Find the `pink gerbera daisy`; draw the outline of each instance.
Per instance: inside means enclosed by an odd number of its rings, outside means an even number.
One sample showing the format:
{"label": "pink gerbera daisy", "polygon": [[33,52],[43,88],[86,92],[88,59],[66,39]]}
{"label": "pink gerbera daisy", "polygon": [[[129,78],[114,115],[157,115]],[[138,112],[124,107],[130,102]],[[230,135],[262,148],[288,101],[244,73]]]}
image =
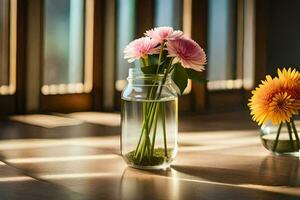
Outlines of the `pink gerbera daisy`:
{"label": "pink gerbera daisy", "polygon": [[159,27],[146,31],[145,35],[148,36],[157,41],[160,43],[167,40],[174,40],[179,38],[183,36],[183,32],[181,31],[174,31],[172,27]]}
{"label": "pink gerbera daisy", "polygon": [[157,46],[159,43],[156,41],[147,37],[143,37],[133,41],[126,46],[124,50],[124,58],[129,60],[127,61],[130,63],[141,58],[147,58],[148,55],[156,54],[159,52],[159,48]]}
{"label": "pink gerbera daisy", "polygon": [[166,48],[169,54],[168,56],[170,57],[174,57],[174,63],[179,62],[180,62],[183,67],[193,69],[197,71],[202,71],[204,70],[204,66],[206,63],[206,55],[204,51],[196,42],[191,39],[189,39],[184,37],[176,40],[171,40],[167,42],[167,48]]}

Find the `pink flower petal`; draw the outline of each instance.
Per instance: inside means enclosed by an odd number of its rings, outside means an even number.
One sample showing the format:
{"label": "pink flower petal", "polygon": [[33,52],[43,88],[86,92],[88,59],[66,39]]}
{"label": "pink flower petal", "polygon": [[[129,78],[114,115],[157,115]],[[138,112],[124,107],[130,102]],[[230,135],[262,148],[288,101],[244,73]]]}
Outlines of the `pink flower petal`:
{"label": "pink flower petal", "polygon": [[179,38],[183,36],[183,32],[181,31],[174,31],[172,27],[159,27],[146,31],[145,35],[150,37],[160,43],[162,43],[164,41],[170,40],[174,40]]}
{"label": "pink flower petal", "polygon": [[197,71],[202,71],[205,69],[204,66],[206,63],[206,55],[203,49],[194,41],[185,37],[181,37],[181,38],[174,40],[169,40],[166,45],[167,45],[168,56],[170,57],[174,57],[174,62],[180,62],[182,66],[186,68],[190,68]]}
{"label": "pink flower petal", "polygon": [[159,53],[159,47],[157,47],[159,43],[156,41],[147,37],[143,37],[133,41],[126,46],[124,50],[124,57],[126,60],[127,58],[129,63],[133,62],[141,58],[145,58],[149,55],[155,54]]}

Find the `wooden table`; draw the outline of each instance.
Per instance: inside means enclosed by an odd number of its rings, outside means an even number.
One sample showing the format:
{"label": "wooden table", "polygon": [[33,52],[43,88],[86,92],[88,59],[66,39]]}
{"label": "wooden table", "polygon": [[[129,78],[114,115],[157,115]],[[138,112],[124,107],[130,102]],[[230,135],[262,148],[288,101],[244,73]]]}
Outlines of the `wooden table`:
{"label": "wooden table", "polygon": [[83,199],[122,199],[127,200],[138,199],[168,199],[172,200],[203,199],[285,199],[300,199],[300,159],[293,157],[279,157],[271,155],[262,147],[256,129],[247,130],[222,130],[196,131],[192,129],[195,125],[187,126],[182,126],[179,136],[179,143],[180,147],[178,155],[171,168],[166,171],[145,171],[129,168],[119,155],[119,128],[112,129],[110,134],[104,134],[110,128],[88,124],[84,124],[71,127],[48,129],[40,128],[13,122],[7,121],[0,123],[0,133],[2,137],[0,144],[1,161],[0,166],[0,200],[29,199],[46,200]]}

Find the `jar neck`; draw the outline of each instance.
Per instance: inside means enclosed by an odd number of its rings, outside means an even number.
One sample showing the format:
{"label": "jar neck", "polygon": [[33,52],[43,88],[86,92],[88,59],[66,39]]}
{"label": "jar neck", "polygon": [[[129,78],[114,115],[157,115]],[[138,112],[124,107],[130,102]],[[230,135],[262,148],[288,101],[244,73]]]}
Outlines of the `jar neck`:
{"label": "jar neck", "polygon": [[129,84],[136,85],[145,85],[149,86],[154,85],[168,85],[172,83],[171,80],[171,76],[170,74],[164,75],[166,74],[144,74],[141,70],[140,68],[130,68],[129,70],[129,74],[127,79]]}

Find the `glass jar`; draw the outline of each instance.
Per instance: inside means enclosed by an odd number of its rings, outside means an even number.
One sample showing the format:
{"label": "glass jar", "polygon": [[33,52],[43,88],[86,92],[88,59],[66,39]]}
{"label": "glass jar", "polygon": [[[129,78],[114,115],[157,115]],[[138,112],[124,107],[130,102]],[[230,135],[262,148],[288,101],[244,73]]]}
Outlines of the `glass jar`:
{"label": "glass jar", "polygon": [[300,154],[300,146],[299,135],[297,131],[298,130],[299,130],[300,125],[300,121],[293,121],[286,123],[282,123],[282,125],[274,125],[270,122],[267,123],[261,127],[261,140],[264,147],[271,152],[277,155],[282,155],[299,156]]}
{"label": "glass jar", "polygon": [[178,100],[176,91],[173,87],[172,81],[170,75],[158,74],[160,75],[145,74],[138,68],[129,68],[128,84],[122,93],[121,99],[122,103],[121,114],[122,119],[121,124],[122,128],[121,132],[121,152],[123,157],[129,166],[144,169],[166,169],[175,157],[177,153],[178,115]]}

